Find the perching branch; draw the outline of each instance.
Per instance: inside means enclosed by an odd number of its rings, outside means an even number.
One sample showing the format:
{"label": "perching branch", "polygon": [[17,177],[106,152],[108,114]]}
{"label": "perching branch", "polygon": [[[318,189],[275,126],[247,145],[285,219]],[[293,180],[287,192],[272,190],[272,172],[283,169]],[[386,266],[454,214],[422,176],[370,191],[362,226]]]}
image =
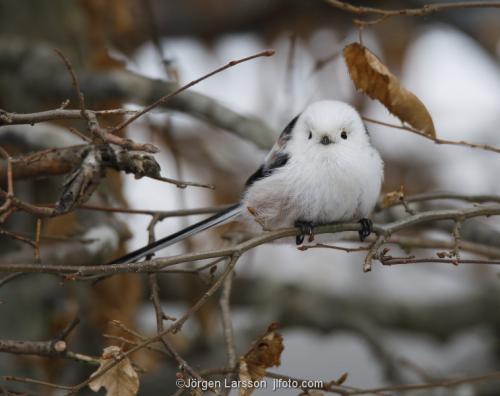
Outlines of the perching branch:
{"label": "perching branch", "polygon": [[[81,267],[77,267],[69,265],[59,265],[47,264],[42,267],[30,264],[5,264],[0,267],[0,272],[25,272],[59,274],[70,274],[75,278],[83,277],[91,275],[110,275],[118,273],[137,272],[149,273],[156,272],[168,267],[182,263],[214,258],[238,256],[260,245],[280,239],[297,235],[301,231],[296,228],[287,228],[263,233],[231,247],[199,253],[190,253],[171,257],[148,260],[138,263],[132,263],[105,265],[96,265]],[[377,245],[381,245],[394,234],[417,225],[426,224],[441,220],[471,219],[477,217],[500,215],[500,206],[496,205],[461,209],[435,210],[419,213],[388,224],[376,224],[373,228],[374,232],[384,240]],[[342,223],[319,226],[315,228],[315,234],[336,233],[346,231],[359,231],[360,223]],[[366,264],[365,270],[369,270],[371,262],[376,256],[375,251]]]}

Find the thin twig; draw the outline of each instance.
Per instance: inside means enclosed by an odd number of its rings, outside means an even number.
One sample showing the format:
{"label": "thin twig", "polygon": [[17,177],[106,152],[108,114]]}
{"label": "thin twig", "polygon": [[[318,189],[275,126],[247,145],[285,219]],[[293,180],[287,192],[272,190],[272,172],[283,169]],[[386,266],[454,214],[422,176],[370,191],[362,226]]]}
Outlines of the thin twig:
{"label": "thin twig", "polygon": [[149,153],[158,153],[160,149],[151,144],[147,143],[137,143],[130,139],[121,137],[112,133],[101,127],[98,120],[96,115],[91,112],[85,112],[86,117],[88,121],[89,130],[97,137],[103,141],[106,142],[117,145],[127,150],[143,151]]}
{"label": "thin twig", "polygon": [[[454,241],[447,241],[430,239],[421,237],[403,236],[393,236],[386,242],[389,244],[397,244],[404,250],[408,250],[413,248],[434,249],[453,249],[455,244]],[[500,248],[496,247],[472,242],[461,240],[460,245],[461,250],[490,258],[500,258]]]}
{"label": "thin twig", "polygon": [[40,254],[40,242],[41,228],[42,222],[41,218],[37,218],[36,225],[35,243],[34,248],[34,257],[36,265],[41,263]]}
{"label": "thin twig", "polygon": [[180,330],[184,323],[205,304],[206,301],[220,288],[227,277],[232,271],[238,260],[239,256],[238,254],[233,254],[230,261],[227,265],[225,270],[207,291],[202,296],[182,317],[178,319],[161,333],[142,342],[121,355],[111,364],[102,370],[96,375],[71,388],[70,394],[74,394],[89,384],[89,382],[102,375],[121,361],[135,352],[151,344],[160,340],[164,336],[169,333],[174,333]]}
{"label": "thin twig", "polygon": [[66,390],[70,391],[74,388],[71,386],[66,386],[47,382],[33,379],[29,378],[14,376],[0,376],[0,380],[3,381],[10,381],[19,382],[38,385],[44,386],[52,388]]}
{"label": "thin twig", "polygon": [[500,148],[493,146],[485,144],[481,144],[473,143],[465,141],[456,141],[444,139],[437,138],[424,133],[414,128],[404,125],[397,125],[373,119],[367,117],[363,117],[363,120],[367,122],[389,127],[402,130],[408,131],[430,140],[435,142],[436,144],[445,145],[453,145],[464,146],[472,148],[480,149],[497,153],[500,153]]}
{"label": "thin twig", "polygon": [[0,235],[4,235],[9,237],[10,238],[14,239],[27,244],[34,248],[36,248],[36,242],[22,235],[8,231],[9,230],[0,229]]}
{"label": "thin twig", "polygon": [[178,217],[214,213],[225,209],[232,205],[224,205],[205,207],[190,209],[170,210],[172,211],[154,210],[138,209],[120,208],[106,207],[95,205],[85,204],[77,207],[76,210],[92,210],[109,212],[131,214],[158,216],[159,220],[171,217]]}
{"label": "thin twig", "polygon": [[432,200],[457,200],[474,203],[482,203],[493,202],[500,203],[500,196],[496,195],[469,195],[461,194],[450,192],[428,192],[430,193],[425,193],[407,196],[405,199],[408,202],[416,202]]}
{"label": "thin twig", "polygon": [[174,179],[161,176],[155,176],[157,177],[150,176],[150,178],[161,181],[169,183],[174,184],[179,188],[185,188],[188,186],[193,186],[206,188],[211,189],[215,189],[215,186],[211,184],[201,183],[198,182],[184,181]]}
{"label": "thin twig", "polygon": [[232,282],[234,274],[232,272],[226,279],[223,285],[222,290],[221,296],[219,302],[221,310],[222,316],[222,321],[224,336],[226,347],[229,367],[234,367],[236,364],[236,354],[234,340],[234,335],[231,317],[230,304],[230,298],[232,286]]}
{"label": "thin twig", "polygon": [[236,60],[231,61],[225,65],[197,79],[192,81],[185,85],[179,88],[173,92],[162,97],[153,103],[147,106],[136,114],[118,125],[111,130],[110,133],[115,133],[121,130],[142,116],[163,103],[164,103],[172,97],[182,92],[204,80],[229,68],[250,60],[261,57],[268,57],[274,55],[275,51],[273,50],[266,50],[256,54]]}
{"label": "thin twig", "polygon": [[26,275],[27,274],[23,273],[19,272],[21,273],[14,273],[7,275],[0,279],[0,287],[4,286],[4,285],[13,280],[19,277]]}
{"label": "thin twig", "polygon": [[88,116],[86,113],[85,101],[83,93],[81,91],[79,83],[78,78],[77,78],[70,60],[66,57],[60,49],[54,47],[54,50],[64,63],[70,74],[72,81],[72,85],[74,86],[79,104],[82,118],[88,120]]}
{"label": "thin twig", "polygon": [[400,385],[376,388],[348,392],[345,394],[351,396],[358,395],[367,395],[379,392],[404,392],[414,390],[430,389],[437,388],[452,387],[464,384],[471,384],[496,379],[500,379],[500,372],[489,373],[481,375],[465,377],[454,379],[441,380],[433,382],[418,384]]}
{"label": "thin twig", "polygon": [[370,246],[362,246],[354,248],[350,248],[346,247],[327,244],[321,243],[317,243],[313,245],[304,245],[298,248],[299,250],[304,251],[311,249],[318,248],[326,248],[330,249],[343,251],[347,253],[356,252],[366,251],[369,250]]}
{"label": "thin twig", "polygon": [[377,236],[377,238],[373,244],[371,245],[367,254],[364,261],[363,270],[364,272],[368,272],[371,271],[372,263],[373,259],[374,259],[378,256],[378,252],[381,247],[386,241],[388,238],[390,234],[388,233],[382,233]]}
{"label": "thin twig", "polygon": [[390,17],[401,16],[407,17],[414,16],[423,16],[434,13],[439,12],[457,9],[480,8],[500,8],[500,1],[461,1],[445,3],[439,3],[427,4],[417,8],[397,9],[384,9],[360,6],[353,5],[346,1],[338,0],[324,0],[329,4],[336,8],[340,9],[353,14],[362,16],[367,15],[371,15],[379,18],[371,22],[360,21],[358,22],[369,24],[378,23]]}
{"label": "thin twig", "polygon": [[72,85],[74,86],[79,103],[81,115],[87,122],[88,129],[93,135],[93,136],[106,142],[118,145],[128,150],[137,150],[152,153],[156,153],[160,150],[152,144],[142,144],[134,142],[132,140],[123,138],[109,133],[100,126],[95,113],[86,111],[84,96],[81,91],[78,79],[70,61],[60,50],[56,48],[54,50],[61,58],[65,64],[72,79]]}
{"label": "thin twig", "polygon": [[379,257],[379,261],[384,265],[390,266],[394,265],[407,264],[430,263],[447,263],[455,265],[464,264],[477,264],[500,265],[500,260],[490,260],[468,259],[459,259],[455,258],[451,259],[443,258],[436,258],[432,257],[428,258],[417,258],[413,256],[405,257],[399,257],[385,256],[383,255]]}
{"label": "thin twig", "polygon": [[[60,109],[49,110],[33,113],[26,113],[22,114],[18,113],[13,113],[0,110],[0,126],[5,125],[33,125],[44,122],[68,119],[77,119],[86,118],[81,114],[81,110],[71,109]],[[97,110],[88,110],[87,108],[86,113],[92,113],[99,117],[103,117],[127,115],[133,115],[137,113],[137,110],[119,109]]]}
{"label": "thin twig", "polygon": [[0,224],[6,221],[6,220],[10,215],[13,212],[12,207],[12,200],[14,192],[13,185],[13,180],[12,161],[11,157],[7,151],[2,147],[0,145],[0,153],[7,161],[7,184],[8,186],[7,193],[4,195],[5,201],[0,207]]}
{"label": "thin twig", "polygon": [[463,219],[459,219],[461,218],[455,220],[455,224],[453,229],[452,234],[454,241],[453,249],[449,253],[456,258],[457,262],[461,261],[460,260],[460,251],[461,245],[460,247],[461,235],[461,228],[463,223]]}

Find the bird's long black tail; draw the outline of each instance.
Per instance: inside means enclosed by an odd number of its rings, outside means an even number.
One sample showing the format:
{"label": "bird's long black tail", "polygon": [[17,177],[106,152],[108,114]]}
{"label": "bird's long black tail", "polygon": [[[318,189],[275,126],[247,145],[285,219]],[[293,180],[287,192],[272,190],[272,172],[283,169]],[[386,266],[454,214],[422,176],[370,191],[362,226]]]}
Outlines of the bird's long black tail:
{"label": "bird's long black tail", "polygon": [[240,214],[241,210],[241,204],[236,204],[203,220],[187,227],[177,232],[167,236],[130,253],[111,261],[107,264],[118,264],[130,262],[134,262],[161,249],[169,246],[207,229],[222,223]]}

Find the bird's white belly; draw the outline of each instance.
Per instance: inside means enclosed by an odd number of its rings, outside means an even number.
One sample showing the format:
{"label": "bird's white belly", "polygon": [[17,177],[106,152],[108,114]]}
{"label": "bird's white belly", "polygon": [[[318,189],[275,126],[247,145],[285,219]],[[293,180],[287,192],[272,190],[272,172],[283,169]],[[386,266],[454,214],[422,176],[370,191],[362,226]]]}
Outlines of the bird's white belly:
{"label": "bird's white belly", "polygon": [[293,198],[290,207],[292,209],[290,214],[292,218],[308,221],[318,224],[339,221],[344,221],[353,219],[359,211],[359,207],[362,191],[361,186],[360,176],[339,168],[332,165],[325,164],[323,168],[310,169],[315,173],[313,177],[308,177],[309,172],[303,172],[297,173],[299,176],[295,182],[296,189],[296,193],[291,195]]}
{"label": "bird's white belly", "polygon": [[[306,221],[318,224],[342,221],[358,220],[369,215],[378,197],[382,177],[374,178],[374,169],[381,166],[380,159],[368,153],[352,160],[344,158],[340,160],[310,161],[293,162],[277,170],[270,176],[258,181],[249,190],[245,196],[243,202],[244,206],[251,208],[265,227],[271,229],[293,226],[297,220]],[[252,216],[246,216],[254,223]]]}

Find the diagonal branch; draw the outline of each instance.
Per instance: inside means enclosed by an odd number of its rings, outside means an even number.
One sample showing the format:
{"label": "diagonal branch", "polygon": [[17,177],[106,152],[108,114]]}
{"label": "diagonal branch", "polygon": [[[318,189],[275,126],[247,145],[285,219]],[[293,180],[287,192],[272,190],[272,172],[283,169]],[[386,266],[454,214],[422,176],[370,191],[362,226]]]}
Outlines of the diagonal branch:
{"label": "diagonal branch", "polygon": [[273,50],[266,50],[256,54],[236,60],[230,61],[225,65],[197,79],[192,81],[187,84],[168,94],[163,96],[153,103],[147,106],[136,114],[131,117],[112,129],[110,133],[115,133],[121,130],[145,114],[167,101],[171,98],[204,80],[229,68],[250,60],[260,57],[268,57],[274,55],[275,51]]}
{"label": "diagonal branch", "polygon": [[436,144],[443,145],[450,145],[463,146],[473,148],[480,149],[497,153],[500,153],[500,147],[490,146],[492,145],[474,143],[466,141],[457,141],[449,140],[431,136],[420,131],[416,129],[406,125],[397,125],[377,120],[372,119],[367,117],[363,117],[363,120],[367,122],[389,127],[392,128],[408,131],[430,140],[434,141]]}
{"label": "diagonal branch", "polygon": [[443,3],[427,4],[417,8],[395,9],[385,9],[353,5],[346,1],[338,0],[323,0],[334,7],[359,16],[370,15],[381,17],[406,16],[404,17],[423,16],[434,13],[457,9],[484,8],[500,8],[500,1],[462,1]]}

